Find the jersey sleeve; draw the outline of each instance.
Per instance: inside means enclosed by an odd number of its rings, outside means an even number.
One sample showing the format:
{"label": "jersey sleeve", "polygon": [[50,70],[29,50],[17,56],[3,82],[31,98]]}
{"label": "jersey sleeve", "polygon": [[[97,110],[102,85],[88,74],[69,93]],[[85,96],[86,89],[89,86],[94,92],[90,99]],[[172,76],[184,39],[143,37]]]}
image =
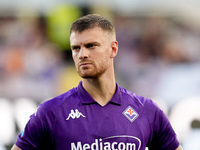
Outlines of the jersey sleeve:
{"label": "jersey sleeve", "polygon": [[151,132],[151,138],[148,143],[149,150],[175,150],[179,145],[175,132],[172,127],[166,115],[156,104],[151,101],[153,100],[148,100],[148,102],[145,107],[147,108],[146,110],[146,114],[148,118],[149,122],[151,126],[152,131]]}
{"label": "jersey sleeve", "polygon": [[49,134],[53,132],[48,130],[52,130],[52,121],[53,123],[52,117],[48,117],[52,115],[53,114],[50,114],[46,115],[46,113],[51,113],[49,111],[47,112],[46,111],[45,107],[48,107],[43,105],[40,105],[35,113],[30,116],[29,120],[26,125],[24,129],[21,134],[19,134],[18,138],[15,144],[20,148],[22,149],[31,150],[38,150],[43,149],[47,150],[50,149],[51,145],[49,144],[51,139],[50,140],[51,135]]}

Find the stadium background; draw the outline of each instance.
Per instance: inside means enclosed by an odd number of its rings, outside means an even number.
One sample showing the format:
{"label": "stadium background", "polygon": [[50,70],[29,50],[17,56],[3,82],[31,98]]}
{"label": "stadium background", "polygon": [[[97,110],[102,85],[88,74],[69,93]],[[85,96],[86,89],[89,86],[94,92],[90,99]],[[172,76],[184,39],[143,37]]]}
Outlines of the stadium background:
{"label": "stadium background", "polygon": [[22,0],[15,1],[11,0],[4,1],[0,0],[0,150],[10,149],[16,139],[18,134],[22,131],[30,114],[34,113],[38,104],[48,99],[66,91],[72,87],[77,86],[80,79],[76,73],[72,59],[69,44],[68,34],[70,25],[74,20],[83,15],[90,13],[98,13],[108,18],[114,23],[117,33],[117,39],[119,43],[119,53],[115,61],[115,67],[117,82],[129,90],[146,97],[151,98],[166,112],[177,133],[184,150],[200,150],[200,48],[200,2],[193,0],[189,1],[177,0],[163,0],[135,1],[137,0],[112,1],[98,0],[94,1],[88,0],[79,0],[75,1],[69,0],[32,0],[28,1]]}

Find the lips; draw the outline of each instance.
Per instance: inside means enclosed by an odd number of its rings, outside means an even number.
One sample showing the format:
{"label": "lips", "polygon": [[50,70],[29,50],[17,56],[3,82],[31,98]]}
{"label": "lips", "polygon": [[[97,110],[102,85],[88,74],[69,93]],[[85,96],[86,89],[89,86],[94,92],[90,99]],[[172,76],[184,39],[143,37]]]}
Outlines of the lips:
{"label": "lips", "polygon": [[78,66],[83,67],[87,67],[91,65],[93,63],[89,62],[83,62],[78,64],[80,65]]}
{"label": "lips", "polygon": [[92,64],[88,63],[84,63],[79,66],[81,67],[86,67]]}

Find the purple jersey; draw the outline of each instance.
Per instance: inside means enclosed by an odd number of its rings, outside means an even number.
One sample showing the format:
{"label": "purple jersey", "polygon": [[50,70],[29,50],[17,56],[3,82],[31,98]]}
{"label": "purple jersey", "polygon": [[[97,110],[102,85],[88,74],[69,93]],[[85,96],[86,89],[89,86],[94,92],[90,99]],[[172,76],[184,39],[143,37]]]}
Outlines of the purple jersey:
{"label": "purple jersey", "polygon": [[25,129],[19,136],[16,145],[22,149],[28,149],[33,150],[37,149],[70,150],[145,150],[145,147],[149,147],[150,150],[155,150],[159,149],[168,150],[175,150],[179,145],[175,134],[165,114],[150,100],[132,93],[117,85],[116,93],[115,94],[108,104],[103,107],[96,102],[84,89],[82,86],[82,82],[80,82],[78,87],[74,88],[63,94],[41,104],[40,105],[35,114],[31,115]]}

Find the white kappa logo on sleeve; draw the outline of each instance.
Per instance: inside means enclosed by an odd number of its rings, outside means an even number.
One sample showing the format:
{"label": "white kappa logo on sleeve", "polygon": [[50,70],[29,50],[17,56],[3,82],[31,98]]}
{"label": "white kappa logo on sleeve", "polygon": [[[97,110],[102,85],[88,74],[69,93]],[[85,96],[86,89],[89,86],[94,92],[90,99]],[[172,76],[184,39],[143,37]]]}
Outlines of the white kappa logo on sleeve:
{"label": "white kappa logo on sleeve", "polygon": [[83,114],[76,109],[75,110],[75,111],[72,109],[67,119],[65,120],[69,120],[70,118],[75,119],[75,118],[79,118],[82,117],[80,116],[85,117]]}

